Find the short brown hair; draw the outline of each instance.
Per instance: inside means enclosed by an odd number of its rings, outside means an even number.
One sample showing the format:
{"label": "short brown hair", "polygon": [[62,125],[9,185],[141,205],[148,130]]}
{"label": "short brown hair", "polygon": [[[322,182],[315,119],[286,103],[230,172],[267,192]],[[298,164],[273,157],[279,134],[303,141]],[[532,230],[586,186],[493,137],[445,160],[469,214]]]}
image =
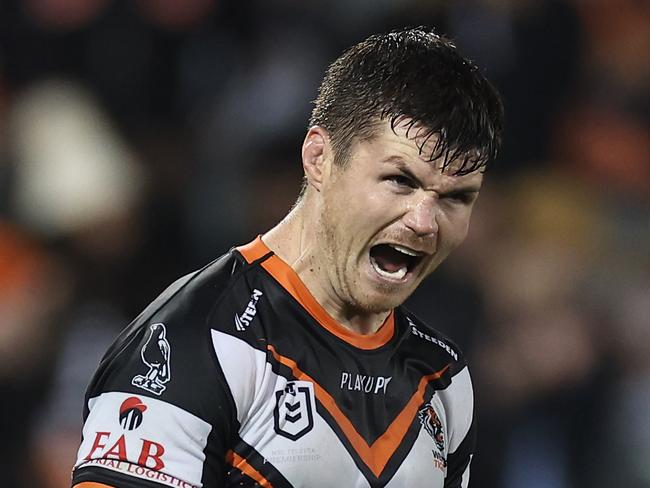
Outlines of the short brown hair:
{"label": "short brown hair", "polygon": [[497,91],[474,64],[460,55],[452,42],[424,28],[416,28],[372,36],[349,49],[329,66],[319,90],[310,121],[310,126],[322,126],[329,132],[335,152],[335,161],[342,165],[346,164],[354,140],[371,139],[380,120],[390,120],[392,129],[403,120],[408,120],[411,127],[416,124],[427,131],[419,146],[421,153],[429,137],[436,135],[437,141],[432,152],[428,156],[431,161],[443,158],[443,170],[453,161],[460,159],[461,164],[454,165],[454,174],[466,174],[487,167],[488,161],[494,159],[500,146],[503,121],[503,106]]}

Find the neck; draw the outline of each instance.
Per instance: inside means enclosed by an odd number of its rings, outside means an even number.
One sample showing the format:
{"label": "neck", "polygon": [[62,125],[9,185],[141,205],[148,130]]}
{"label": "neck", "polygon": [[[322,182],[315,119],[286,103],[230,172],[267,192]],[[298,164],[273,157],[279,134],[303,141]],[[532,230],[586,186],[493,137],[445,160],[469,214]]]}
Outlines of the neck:
{"label": "neck", "polygon": [[264,243],[279,257],[295,271],[317,301],[335,320],[352,331],[361,334],[370,334],[377,331],[389,315],[389,311],[374,313],[354,309],[342,299],[330,275],[332,264],[326,262],[317,230],[320,212],[305,196],[282,221],[262,236]]}

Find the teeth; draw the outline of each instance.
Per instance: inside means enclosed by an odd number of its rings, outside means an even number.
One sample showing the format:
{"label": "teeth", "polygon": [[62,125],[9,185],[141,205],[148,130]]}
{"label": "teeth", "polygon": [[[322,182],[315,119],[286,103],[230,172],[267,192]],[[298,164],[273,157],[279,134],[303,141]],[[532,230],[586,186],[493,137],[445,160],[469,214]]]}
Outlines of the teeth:
{"label": "teeth", "polygon": [[372,262],[373,267],[378,274],[384,277],[392,279],[400,279],[404,278],[407,272],[407,267],[403,267],[398,270],[394,272],[390,272],[382,269],[377,263],[374,259],[371,259],[371,264]]}
{"label": "teeth", "polygon": [[389,244],[389,246],[397,251],[405,254],[410,256],[414,256],[416,257],[420,255],[420,254],[408,248],[399,245],[393,244]]}

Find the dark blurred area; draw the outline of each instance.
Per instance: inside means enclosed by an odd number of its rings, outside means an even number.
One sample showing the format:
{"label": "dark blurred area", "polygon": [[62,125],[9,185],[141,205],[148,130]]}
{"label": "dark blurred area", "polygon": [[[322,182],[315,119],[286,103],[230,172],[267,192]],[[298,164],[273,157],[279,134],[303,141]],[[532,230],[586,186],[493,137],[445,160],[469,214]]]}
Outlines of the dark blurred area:
{"label": "dark blurred area", "polygon": [[268,229],[287,212],[300,190],[300,145],[323,70],[342,50],[370,34],[405,26],[430,25],[455,40],[463,52],[478,63],[504,94],[507,118],[505,148],[489,173],[477,207],[468,241],[410,300],[412,310],[463,346],[473,371],[478,406],[479,450],[472,463],[472,488],[650,488],[650,2],[634,0],[332,0],[328,2],[280,0],[25,0],[0,2],[0,390],[2,398],[0,461],[3,487],[67,488],[80,437],[83,393],[100,357],[118,332],[171,281]]}

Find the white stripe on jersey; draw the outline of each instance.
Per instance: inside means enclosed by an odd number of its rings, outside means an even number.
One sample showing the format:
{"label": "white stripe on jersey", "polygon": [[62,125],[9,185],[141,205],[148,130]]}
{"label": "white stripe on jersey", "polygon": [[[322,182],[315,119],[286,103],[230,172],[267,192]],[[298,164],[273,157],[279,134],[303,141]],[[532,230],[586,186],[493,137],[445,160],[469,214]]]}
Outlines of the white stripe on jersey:
{"label": "white stripe on jersey", "polygon": [[445,407],[447,422],[446,428],[448,435],[449,443],[447,449],[450,454],[456,451],[456,450],[467,434],[472,423],[473,415],[473,391],[468,367],[464,367],[463,370],[453,377],[452,382],[447,389],[437,392]]}
{"label": "white stripe on jersey", "polygon": [[[83,439],[79,449],[75,469],[86,465],[119,471],[130,476],[141,476],[146,472],[158,476],[150,479],[164,485],[177,487],[186,484],[200,487],[205,456],[204,451],[212,427],[200,418],[172,404],[143,395],[120,392],[107,392],[88,400],[89,413],[83,428]],[[141,424],[129,431],[130,415],[124,422],[120,422],[120,408],[124,402],[134,396],[146,406]],[[173,473],[173,477],[164,473]]]}

